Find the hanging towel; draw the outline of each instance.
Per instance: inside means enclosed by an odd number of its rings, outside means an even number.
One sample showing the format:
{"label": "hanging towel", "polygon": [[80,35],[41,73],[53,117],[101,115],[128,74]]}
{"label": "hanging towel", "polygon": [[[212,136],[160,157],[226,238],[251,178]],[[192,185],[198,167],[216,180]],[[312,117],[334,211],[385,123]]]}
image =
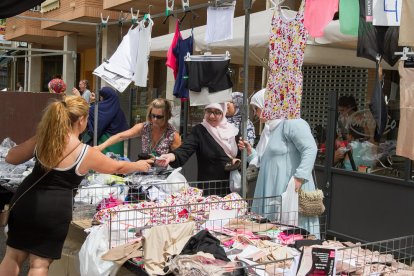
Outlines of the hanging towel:
{"label": "hanging towel", "polygon": [[304,24],[309,33],[313,37],[322,37],[324,34],[324,29],[328,24],[328,23],[332,21],[335,14],[338,10],[338,0],[306,0],[304,16]]}
{"label": "hanging towel", "polygon": [[344,34],[357,36],[358,34],[359,18],[359,13],[360,9],[359,4],[359,0],[340,0],[339,13],[340,31]]}

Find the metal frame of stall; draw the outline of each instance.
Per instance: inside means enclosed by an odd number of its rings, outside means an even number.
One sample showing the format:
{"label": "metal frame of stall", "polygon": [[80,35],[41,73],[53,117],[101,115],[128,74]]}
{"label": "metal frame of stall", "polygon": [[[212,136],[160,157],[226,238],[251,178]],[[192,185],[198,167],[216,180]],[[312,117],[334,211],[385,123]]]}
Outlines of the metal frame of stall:
{"label": "metal frame of stall", "polygon": [[[242,114],[242,133],[245,138],[247,135],[247,124],[248,104],[247,100],[248,96],[248,65],[249,61],[248,58],[250,19],[250,14],[252,6],[252,0],[242,0],[243,2],[245,13],[245,30],[244,53],[244,70],[245,74],[244,83],[244,92]],[[102,17],[101,23],[96,23],[77,21],[72,21],[47,18],[41,18],[18,15],[17,18],[42,21],[46,21],[85,25],[96,26],[96,66],[99,67],[101,60],[101,35],[102,29],[109,25],[119,24],[125,22],[125,18],[112,22],[108,22],[108,17],[105,21]],[[205,8],[212,5],[214,3],[209,1],[207,3],[191,6],[192,7],[187,6],[183,9],[168,11],[168,12],[151,15],[151,18],[163,17],[172,14],[177,14],[194,10]],[[95,146],[97,143],[97,125],[99,102],[99,91],[100,79],[95,76],[96,97],[96,101],[94,129],[94,135],[93,140]],[[245,175],[246,167],[246,154],[244,150],[242,157],[243,164],[242,169],[242,181],[243,193],[245,196],[246,186],[246,179]],[[187,134],[188,101],[184,106],[183,134],[184,138]],[[215,0],[215,4],[229,3],[233,2],[233,0]]]}
{"label": "metal frame of stall", "polygon": [[[17,58],[25,58],[25,74],[24,87],[24,91],[28,90],[28,67],[27,65],[29,56],[30,57],[55,56],[62,55],[71,55],[74,63],[74,73],[76,77],[77,55],[78,54],[74,51],[54,50],[46,49],[30,48],[18,47],[0,46],[0,50],[11,50],[15,51],[36,52],[43,52],[40,54],[34,54],[16,55],[0,54],[0,57],[10,58],[15,63]],[[13,80],[16,81],[16,72],[14,69],[13,74]],[[76,78],[75,80],[75,86],[76,84]]]}

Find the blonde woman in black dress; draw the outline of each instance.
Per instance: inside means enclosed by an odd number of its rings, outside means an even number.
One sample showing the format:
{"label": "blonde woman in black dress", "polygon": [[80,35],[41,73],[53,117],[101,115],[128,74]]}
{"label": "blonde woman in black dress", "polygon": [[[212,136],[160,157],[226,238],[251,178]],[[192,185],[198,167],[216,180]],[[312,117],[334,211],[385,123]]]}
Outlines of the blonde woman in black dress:
{"label": "blonde woman in black dress", "polygon": [[103,173],[127,173],[137,171],[149,171],[151,161],[126,162],[112,160],[97,150],[81,143],[78,137],[87,127],[89,105],[81,96],[70,96],[61,101],[52,102],[47,108],[37,128],[36,136],[11,149],[6,157],[6,162],[13,164],[20,164],[34,157],[36,161],[35,166],[31,174],[27,176],[19,187],[12,202],[21,195],[49,170],[45,177],[43,178],[17,201],[10,213],[8,224],[9,229],[6,252],[5,256],[0,265],[0,275],[12,276],[17,275],[24,260],[29,258],[30,262],[29,275],[46,276],[50,265],[54,259],[60,259],[64,241],[67,235],[69,226],[72,216],[73,189],[77,188],[84,176],[91,170]]}

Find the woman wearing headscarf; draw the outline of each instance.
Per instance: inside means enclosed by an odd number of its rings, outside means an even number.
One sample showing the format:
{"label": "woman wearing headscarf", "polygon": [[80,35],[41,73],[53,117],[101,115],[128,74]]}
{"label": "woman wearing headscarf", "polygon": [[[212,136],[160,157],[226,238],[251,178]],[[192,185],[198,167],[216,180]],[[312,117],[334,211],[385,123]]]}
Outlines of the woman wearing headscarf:
{"label": "woman wearing headscarf", "polygon": [[[255,109],[256,114],[265,125],[264,129],[255,152],[247,141],[239,142],[239,149],[247,148],[248,160],[260,168],[255,190],[254,198],[259,198],[275,196],[279,196],[286,191],[289,182],[293,176],[296,193],[300,188],[306,191],[311,191],[315,190],[315,186],[312,175],[312,172],[317,152],[317,147],[309,126],[307,122],[302,119],[294,119],[286,120],[282,119],[266,120],[261,116],[264,105],[264,100],[265,88],[256,93],[251,100],[251,104]],[[319,226],[317,217],[304,217],[299,214],[299,226],[315,234],[319,234]],[[258,199],[254,199],[253,206],[257,206],[255,211],[263,215],[273,213],[275,213],[269,210],[273,206],[266,205]]]}
{"label": "woman wearing headscarf", "polygon": [[[198,174],[197,181],[223,180],[229,180],[230,172],[225,170],[226,164],[233,161],[239,154],[236,141],[236,137],[238,133],[238,129],[232,124],[228,122],[225,116],[227,109],[225,103],[214,103],[206,106],[203,122],[197,125],[193,128],[191,133],[184,141],[182,145],[170,153],[161,155],[157,162],[162,166],[170,165],[175,168],[184,165],[194,152],[197,154]],[[229,186],[203,187],[201,183],[199,188],[206,189],[203,194],[227,194],[229,191]]]}
{"label": "woman wearing headscarf", "polygon": [[[242,135],[241,130],[241,122],[242,120],[241,109],[243,102],[243,93],[239,92],[233,92],[232,95],[232,102],[228,103],[226,116],[229,123],[232,123],[238,130],[239,128],[239,134]],[[255,135],[255,129],[253,124],[249,118],[247,121],[247,139],[246,139],[253,147],[255,140],[256,136]]]}
{"label": "woman wearing headscarf", "polygon": [[[109,87],[104,87],[100,89],[99,94],[101,98],[98,108],[98,125],[97,129],[98,145],[103,143],[113,135],[128,129],[127,121],[123,112],[121,109],[118,96],[115,90]],[[104,149],[102,153],[111,152],[122,155],[123,157],[124,151],[124,144],[122,141]],[[88,132],[91,137],[93,137],[94,127],[95,105],[92,105],[89,111],[88,128]]]}

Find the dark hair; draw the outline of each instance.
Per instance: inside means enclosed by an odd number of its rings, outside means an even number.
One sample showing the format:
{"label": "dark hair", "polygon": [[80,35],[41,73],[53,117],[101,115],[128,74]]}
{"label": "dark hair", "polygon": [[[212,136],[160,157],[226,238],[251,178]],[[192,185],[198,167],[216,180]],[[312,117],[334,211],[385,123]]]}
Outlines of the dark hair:
{"label": "dark hair", "polygon": [[59,74],[54,75],[52,78],[55,79],[58,78],[56,79],[61,79],[61,75]]}
{"label": "dark hair", "polygon": [[351,125],[349,128],[349,134],[356,140],[360,140],[366,138],[365,133],[365,131],[363,127],[358,125]]}
{"label": "dark hair", "polygon": [[357,104],[355,99],[353,95],[343,95],[345,96],[341,96],[338,101],[338,106],[345,107],[351,107],[353,111],[357,111]]}

